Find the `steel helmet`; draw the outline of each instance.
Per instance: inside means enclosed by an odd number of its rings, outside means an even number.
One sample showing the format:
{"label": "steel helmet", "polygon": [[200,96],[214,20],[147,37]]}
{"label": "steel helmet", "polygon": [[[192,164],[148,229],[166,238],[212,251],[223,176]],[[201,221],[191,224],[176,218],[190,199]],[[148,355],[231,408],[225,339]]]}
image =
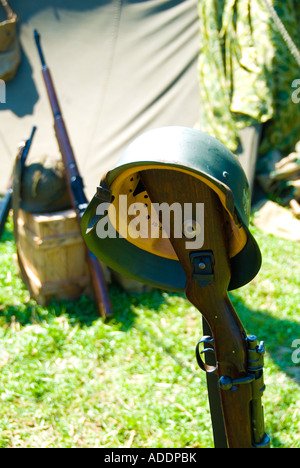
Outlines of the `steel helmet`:
{"label": "steel helmet", "polygon": [[[245,174],[236,156],[221,143],[210,135],[191,128],[181,127],[163,127],[146,132],[133,141],[124,152],[117,166],[104,176],[82,219],[82,232],[87,245],[94,254],[111,268],[127,276],[155,287],[176,292],[184,292],[186,281],[185,273],[175,253],[170,247],[169,239],[159,241],[148,238],[137,238],[123,235],[125,227],[127,235],[128,219],[121,205],[121,196],[126,195],[128,204],[143,201],[146,207],[151,200],[141,181],[140,172],[152,169],[165,169],[183,172],[207,184],[218,196],[230,220],[230,238],[228,255],[231,267],[231,279],[228,290],[236,289],[250,282],[257,274],[261,266],[261,255],[258,245],[249,230],[249,220],[251,203],[249,185]],[[97,233],[97,226],[100,220],[105,220],[107,232],[116,233],[105,237]],[[104,209],[98,210],[99,205],[103,205]],[[118,223],[115,216],[117,212]]]}

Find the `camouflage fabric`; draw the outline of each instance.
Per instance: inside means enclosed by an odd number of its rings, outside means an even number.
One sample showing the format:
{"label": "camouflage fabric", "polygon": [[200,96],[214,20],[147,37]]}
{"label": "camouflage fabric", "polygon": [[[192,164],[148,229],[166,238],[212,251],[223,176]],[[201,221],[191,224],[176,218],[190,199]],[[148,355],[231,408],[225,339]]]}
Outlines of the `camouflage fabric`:
{"label": "camouflage fabric", "polygon": [[[264,123],[264,133],[259,152],[263,154],[275,148],[285,154],[292,151],[300,135],[300,104],[293,101],[292,97],[296,90],[291,86],[295,80],[300,79],[300,68],[287,46],[263,0],[198,0],[201,45],[199,59],[199,75],[202,106],[198,127],[217,138],[233,151],[237,150],[239,141],[238,134],[240,129],[259,123]],[[300,48],[300,0],[269,0],[298,48]]]}

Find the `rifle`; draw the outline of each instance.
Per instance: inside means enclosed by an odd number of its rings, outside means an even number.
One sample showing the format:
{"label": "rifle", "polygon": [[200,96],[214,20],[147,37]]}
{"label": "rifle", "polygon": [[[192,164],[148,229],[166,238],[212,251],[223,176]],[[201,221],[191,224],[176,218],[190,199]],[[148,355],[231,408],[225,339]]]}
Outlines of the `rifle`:
{"label": "rifle", "polygon": [[[219,398],[222,414],[217,416],[219,427],[217,437],[222,443],[222,448],[269,448],[271,439],[265,434],[262,395],[265,388],[263,378],[263,366],[264,346],[262,342],[258,344],[255,335],[248,336],[228,296],[228,287],[231,276],[226,236],[224,226],[226,219],[222,205],[215,192],[202,183],[193,183],[190,177],[177,171],[170,171],[153,169],[142,172],[141,178],[152,203],[167,202],[170,207],[175,201],[180,204],[189,203],[199,200],[205,204],[205,237],[203,249],[196,251],[185,249],[185,237],[177,238],[171,234],[170,241],[186,274],[187,281],[185,291],[186,297],[201,313],[209,330],[209,335],[204,336],[197,345],[196,356],[199,365],[213,381],[208,380],[210,389],[215,385],[215,389],[212,403],[217,406]],[[215,364],[208,359],[203,362],[201,354],[212,355]],[[174,221],[169,232],[174,234]],[[200,351],[201,342],[205,347],[204,351]],[[224,427],[224,437],[222,431]]]}
{"label": "rifle", "polygon": [[[13,182],[12,178],[10,179],[8,191],[5,197],[1,202],[0,221],[0,239],[1,239],[5,226],[9,213],[12,208],[13,190]],[[16,159],[20,159],[21,170],[21,174],[25,166],[26,160],[29,153],[33,138],[37,128],[34,126],[30,137],[27,141],[20,144],[18,153]]]}
{"label": "rifle", "polygon": [[[53,82],[49,68],[46,64],[40,41],[40,35],[36,29],[34,35],[35,40],[42,66],[42,72],[50,103],[54,119],[54,127],[56,136],[64,164],[67,184],[71,202],[74,210],[76,213],[79,224],[81,224],[81,218],[88,204],[88,201],[84,192],[84,187],[83,180],[79,172],[64,120],[62,114]],[[87,262],[88,264],[97,305],[99,312],[104,318],[112,315],[112,307],[101,266],[98,260],[90,250],[86,247]]]}

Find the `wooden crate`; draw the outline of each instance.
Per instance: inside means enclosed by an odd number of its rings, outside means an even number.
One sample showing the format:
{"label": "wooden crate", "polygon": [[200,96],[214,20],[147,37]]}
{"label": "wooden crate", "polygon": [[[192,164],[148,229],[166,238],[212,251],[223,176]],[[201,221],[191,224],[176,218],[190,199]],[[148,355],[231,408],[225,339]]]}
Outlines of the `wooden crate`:
{"label": "wooden crate", "polygon": [[[44,306],[53,298],[60,299],[77,300],[82,294],[92,295],[91,280],[85,256],[85,246],[76,217],[75,212],[71,210],[49,214],[32,214],[19,209],[18,222],[18,253],[23,265],[32,295],[37,302]],[[106,281],[110,283],[110,271],[102,264]]]}

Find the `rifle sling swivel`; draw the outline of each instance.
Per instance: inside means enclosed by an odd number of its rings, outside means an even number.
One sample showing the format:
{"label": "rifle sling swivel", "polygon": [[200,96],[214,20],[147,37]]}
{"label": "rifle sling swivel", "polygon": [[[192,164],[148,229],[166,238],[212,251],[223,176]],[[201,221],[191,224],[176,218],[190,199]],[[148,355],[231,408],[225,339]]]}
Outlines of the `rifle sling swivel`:
{"label": "rifle sling swivel", "polygon": [[199,252],[194,252],[190,254],[190,259],[193,269],[192,279],[196,281],[201,287],[205,287],[209,285],[214,279],[214,270],[213,272],[214,264],[214,256],[212,251],[203,251]]}

